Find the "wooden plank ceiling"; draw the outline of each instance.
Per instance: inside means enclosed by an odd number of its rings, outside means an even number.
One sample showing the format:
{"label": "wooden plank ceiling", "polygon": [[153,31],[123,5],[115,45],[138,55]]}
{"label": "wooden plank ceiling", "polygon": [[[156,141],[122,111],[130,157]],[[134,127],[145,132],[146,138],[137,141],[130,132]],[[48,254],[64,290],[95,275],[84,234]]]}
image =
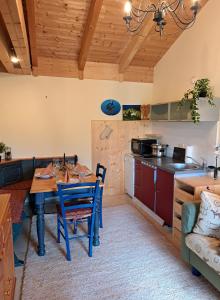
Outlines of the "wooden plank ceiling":
{"label": "wooden plank ceiling", "polygon": [[[127,32],[123,19],[125,0],[55,0],[51,1],[45,0],[0,0],[0,62],[1,70],[11,73],[41,75],[98,79],[128,81],[153,82],[153,68],[183,31],[178,29],[172,20],[167,17],[167,23],[162,39],[155,29],[152,18],[147,20],[138,35],[132,35]],[[10,58],[13,53],[21,60],[16,66],[11,63]],[[185,0],[186,5],[191,6],[192,0]],[[209,0],[200,0],[202,7]]]}

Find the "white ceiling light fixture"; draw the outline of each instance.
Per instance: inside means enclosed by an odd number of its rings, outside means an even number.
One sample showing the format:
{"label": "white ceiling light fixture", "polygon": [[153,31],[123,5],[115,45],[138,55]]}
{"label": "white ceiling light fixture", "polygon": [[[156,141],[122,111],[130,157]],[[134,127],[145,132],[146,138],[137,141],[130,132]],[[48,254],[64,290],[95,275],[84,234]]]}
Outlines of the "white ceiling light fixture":
{"label": "white ceiling light fixture", "polygon": [[20,60],[19,59],[19,58],[13,55],[14,56],[10,56],[12,57],[10,58],[12,63],[14,64],[18,64]]}

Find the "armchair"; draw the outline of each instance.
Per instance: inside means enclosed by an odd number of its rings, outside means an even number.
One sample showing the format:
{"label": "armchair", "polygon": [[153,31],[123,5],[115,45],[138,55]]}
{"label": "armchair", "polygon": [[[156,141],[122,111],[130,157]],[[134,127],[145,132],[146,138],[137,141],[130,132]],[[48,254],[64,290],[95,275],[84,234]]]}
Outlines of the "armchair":
{"label": "armchair", "polygon": [[211,283],[215,286],[216,289],[220,291],[220,276],[213,268],[208,265],[206,261],[201,259],[195,252],[187,247],[186,242],[186,238],[188,234],[192,233],[193,228],[195,225],[199,212],[200,203],[184,203],[182,210],[182,236],[181,255],[184,260],[185,261],[192,266],[192,273],[197,276],[201,274]]}

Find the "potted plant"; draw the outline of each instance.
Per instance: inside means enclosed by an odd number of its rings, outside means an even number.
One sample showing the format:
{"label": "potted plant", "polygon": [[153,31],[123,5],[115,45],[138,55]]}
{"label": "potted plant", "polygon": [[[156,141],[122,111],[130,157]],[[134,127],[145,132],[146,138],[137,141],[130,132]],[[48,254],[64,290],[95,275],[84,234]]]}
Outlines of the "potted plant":
{"label": "potted plant", "polygon": [[6,145],[2,142],[0,142],[0,162],[1,160],[1,154],[5,151],[6,147]]}
{"label": "potted plant", "polygon": [[189,89],[184,95],[180,102],[180,107],[181,107],[187,102],[191,103],[190,104],[191,116],[194,123],[199,123],[200,119],[199,106],[199,98],[207,98],[207,100],[210,105],[211,106],[215,106],[214,99],[213,90],[211,86],[210,85],[210,81],[208,78],[204,78],[196,81],[194,85],[193,89]]}

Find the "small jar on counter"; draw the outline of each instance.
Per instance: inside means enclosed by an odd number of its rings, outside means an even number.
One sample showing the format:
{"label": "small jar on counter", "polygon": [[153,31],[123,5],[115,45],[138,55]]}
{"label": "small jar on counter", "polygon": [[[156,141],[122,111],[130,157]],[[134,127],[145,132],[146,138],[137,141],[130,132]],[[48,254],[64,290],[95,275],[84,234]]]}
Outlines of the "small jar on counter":
{"label": "small jar on counter", "polygon": [[12,147],[6,147],[5,152],[5,160],[11,160],[12,159],[11,148]]}

